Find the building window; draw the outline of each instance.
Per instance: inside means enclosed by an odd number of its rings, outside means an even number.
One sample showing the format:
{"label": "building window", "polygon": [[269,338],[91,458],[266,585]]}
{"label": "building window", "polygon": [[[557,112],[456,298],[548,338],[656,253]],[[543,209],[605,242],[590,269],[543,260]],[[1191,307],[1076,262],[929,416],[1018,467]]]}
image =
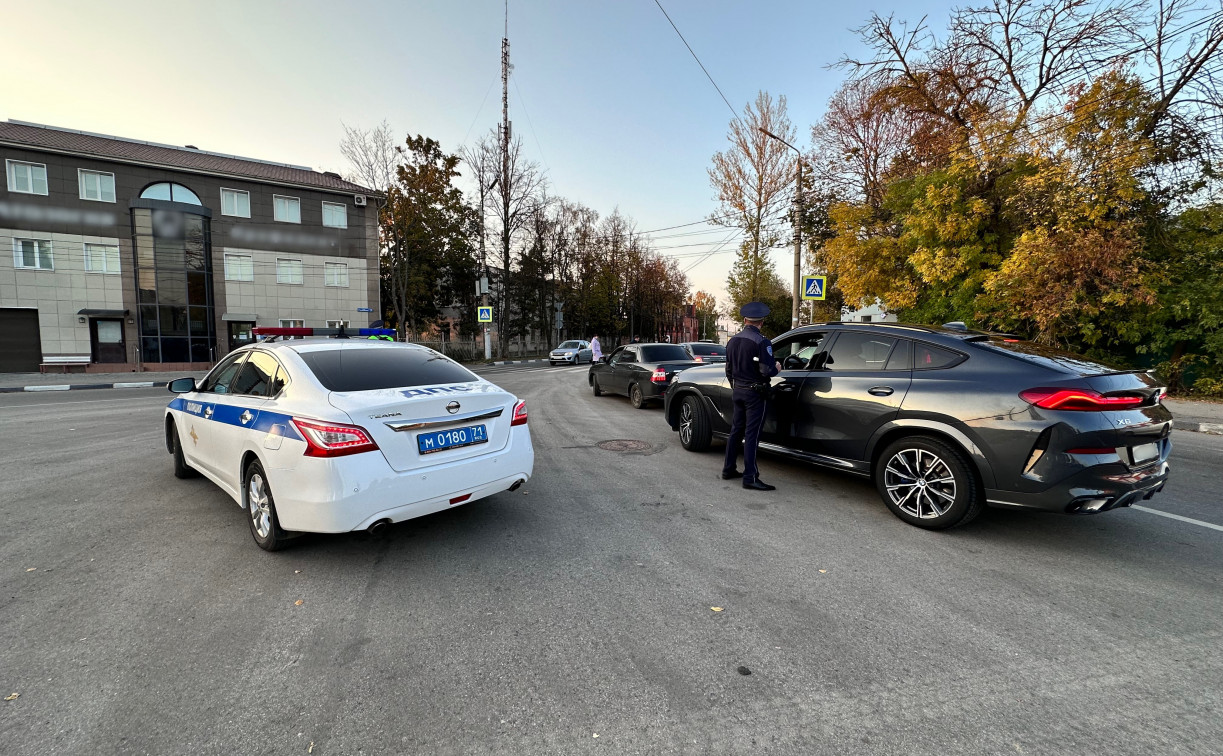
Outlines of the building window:
{"label": "building window", "polygon": [[221,215],[250,218],[250,194],[246,191],[221,188]]}
{"label": "building window", "polygon": [[54,269],[53,264],[51,242],[46,240],[20,239],[14,239],[14,267],[49,271]]}
{"label": "building window", "polygon": [[274,195],[274,219],[279,222],[296,223],[300,223],[300,202],[298,198],[284,196]]}
{"label": "building window", "polygon": [[236,281],[253,281],[253,256],[247,255],[224,253],[224,270],[225,280]]}
{"label": "building window", "polygon": [[120,251],[118,246],[108,245],[84,244],[84,262],[86,272],[110,274],[120,274]]}
{"label": "building window", "polygon": [[323,225],[327,227],[347,229],[347,205],[339,203],[322,202],[322,207]]}
{"label": "building window", "polygon": [[346,328],[349,327],[349,321],[345,320],[327,320],[327,328],[338,328],[342,327]]}
{"label": "building window", "polygon": [[141,191],[140,198],[147,199],[177,202],[202,206],[202,202],[193,191],[179,184],[162,182],[150,185]]}
{"label": "building window", "polygon": [[[212,288],[213,284],[209,219],[195,213],[133,207],[131,214],[135,252],[133,263],[135,269],[137,316],[140,332],[140,359],[147,363],[205,363],[215,361],[216,338]],[[172,196],[176,202],[183,202],[185,198],[175,185]]]}
{"label": "building window", "polygon": [[301,259],[284,259],[278,258],[276,263],[277,267],[277,284],[304,284],[303,265]]}
{"label": "building window", "polygon": [[324,262],[325,286],[342,287],[349,287],[348,268],[347,263],[342,263]]}
{"label": "building window", "polygon": [[8,178],[8,188],[10,192],[44,195],[48,195],[48,188],[46,168],[45,164],[39,164],[10,160],[6,160],[6,170]]}
{"label": "building window", "polygon": [[79,197],[84,200],[115,203],[116,199],[115,190],[115,178],[113,173],[108,173],[82,169],[78,169]]}

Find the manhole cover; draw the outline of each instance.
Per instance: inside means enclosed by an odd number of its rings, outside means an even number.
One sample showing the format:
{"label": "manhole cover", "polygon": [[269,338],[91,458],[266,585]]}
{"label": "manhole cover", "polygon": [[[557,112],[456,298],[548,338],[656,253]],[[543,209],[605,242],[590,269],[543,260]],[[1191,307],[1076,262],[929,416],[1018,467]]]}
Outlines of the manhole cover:
{"label": "manhole cover", "polygon": [[625,439],[613,439],[599,442],[595,445],[604,450],[618,452],[645,451],[650,449],[651,445],[647,442],[639,440]]}

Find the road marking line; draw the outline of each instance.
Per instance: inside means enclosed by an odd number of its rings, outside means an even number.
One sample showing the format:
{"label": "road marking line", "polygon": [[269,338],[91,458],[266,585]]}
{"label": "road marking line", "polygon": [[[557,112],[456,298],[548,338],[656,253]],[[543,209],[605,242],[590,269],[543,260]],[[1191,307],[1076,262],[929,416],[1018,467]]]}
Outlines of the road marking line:
{"label": "road marking line", "polygon": [[135,388],[154,387],[154,382],[150,381],[148,382],[132,382],[114,383],[112,388]]}
{"label": "road marking line", "polygon": [[55,391],[68,391],[72,387],[69,385],[44,385],[40,386],[24,386],[24,392]]}
{"label": "road marking line", "polygon": [[1161,516],[1216,530],[1223,531],[1223,526],[1218,525],[1186,517],[1154,509],[1138,505],[1134,505],[1130,508]]}

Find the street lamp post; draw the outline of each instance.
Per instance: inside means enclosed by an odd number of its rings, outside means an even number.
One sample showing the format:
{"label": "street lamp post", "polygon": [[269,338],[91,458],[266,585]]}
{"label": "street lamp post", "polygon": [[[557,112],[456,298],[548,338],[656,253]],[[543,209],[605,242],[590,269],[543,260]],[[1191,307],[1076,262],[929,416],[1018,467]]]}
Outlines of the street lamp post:
{"label": "street lamp post", "polygon": [[760,132],[767,136],[780,142],[796,152],[796,186],[795,190],[794,229],[795,250],[794,257],[793,277],[792,328],[799,327],[799,304],[801,300],[800,282],[801,278],[801,235],[802,211],[802,175],[803,159],[801,151],[782,138],[763,128],[759,128]]}

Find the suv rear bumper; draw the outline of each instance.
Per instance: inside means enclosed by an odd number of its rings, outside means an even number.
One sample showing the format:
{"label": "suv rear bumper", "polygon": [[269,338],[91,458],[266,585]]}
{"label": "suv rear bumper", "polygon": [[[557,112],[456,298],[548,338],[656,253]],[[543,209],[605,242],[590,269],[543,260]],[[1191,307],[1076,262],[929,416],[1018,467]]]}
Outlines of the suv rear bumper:
{"label": "suv rear bumper", "polygon": [[1165,460],[1144,469],[1133,471],[1121,465],[1112,465],[1089,468],[1040,493],[1026,493],[987,489],[986,496],[988,505],[1002,508],[1036,510],[1073,514],[1091,514],[1129,506],[1153,496],[1164,488],[1170,474],[1170,466]]}

